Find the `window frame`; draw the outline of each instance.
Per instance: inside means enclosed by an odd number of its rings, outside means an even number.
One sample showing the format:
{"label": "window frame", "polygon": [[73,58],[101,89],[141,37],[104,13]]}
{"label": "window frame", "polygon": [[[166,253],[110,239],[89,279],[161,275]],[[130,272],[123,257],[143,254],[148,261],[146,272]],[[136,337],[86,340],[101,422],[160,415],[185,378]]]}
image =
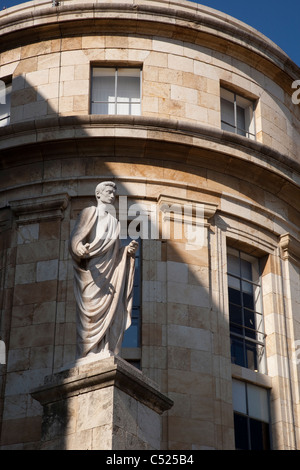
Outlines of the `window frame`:
{"label": "window frame", "polygon": [[[136,116],[142,114],[142,64],[126,65],[121,64],[115,65],[116,64],[111,65],[107,64],[103,65],[96,64],[91,65],[90,96],[90,114],[99,114],[99,113],[94,113],[92,110],[94,104],[106,103],[114,105],[114,112],[101,113],[100,115],[106,116],[110,115],[111,116],[121,115]],[[119,70],[124,69],[128,70],[132,69],[139,70],[139,96],[138,100],[135,104],[139,104],[139,113],[137,114],[131,112],[129,113],[118,113],[118,106],[120,103],[118,100],[118,84]],[[93,93],[94,79],[93,72],[97,69],[114,69],[114,101],[110,103],[109,101],[99,100],[93,99]]]}
{"label": "window frame", "polygon": [[[244,368],[265,374],[267,373],[266,342],[266,336],[264,326],[262,280],[262,276],[260,266],[260,258],[247,254],[247,252],[227,246],[227,281],[228,303],[229,325],[231,349],[231,362]],[[243,284],[248,284],[258,291],[257,297],[259,297],[260,306],[254,305],[252,309],[245,305],[244,300],[244,295]],[[257,274],[257,280],[250,280],[242,276],[242,260],[248,261],[251,265],[253,271],[253,266],[256,265],[255,269]],[[240,294],[241,304],[233,303],[230,298],[230,278],[236,280],[241,289],[236,289]],[[235,256],[239,261],[239,276],[230,271],[229,262],[229,256]],[[238,359],[234,361],[233,352],[234,344],[237,348],[239,343],[242,350],[242,364]],[[241,323],[235,323],[232,319],[235,313],[231,314],[235,307],[241,311]],[[244,315],[248,314],[253,316],[255,328],[251,328],[247,326],[247,319]],[[251,346],[256,348],[252,350],[253,358],[253,367],[249,366],[248,352],[251,351]],[[259,357],[259,349],[261,354],[261,360]],[[256,327],[259,322],[259,328]],[[241,330],[240,334],[237,330]]]}
{"label": "window frame", "polygon": [[[220,97],[221,129],[230,132],[246,137],[252,140],[256,140],[256,123],[255,116],[256,104],[256,100],[245,96],[241,93],[238,92],[223,85],[220,85]],[[222,100],[228,101],[233,104],[233,118],[234,124],[227,122],[222,119]],[[251,109],[252,115],[248,126],[243,129],[239,127],[238,118],[238,108],[244,110],[244,117],[246,121],[246,116],[245,111]],[[229,93],[233,95],[233,100],[228,99],[224,96]],[[248,102],[248,106],[238,106],[244,101]],[[224,125],[232,128],[232,130],[224,129]]]}
{"label": "window frame", "polygon": [[[11,112],[11,103],[12,83],[12,77],[6,77],[0,79],[0,82],[4,83],[5,97],[5,103],[1,103],[1,100],[0,102],[0,106],[5,105],[3,106],[7,105],[8,111],[6,115],[1,116],[1,113],[0,116],[0,127],[4,127],[10,124]],[[7,96],[9,96],[8,104],[7,102]],[[9,90],[8,94],[7,92],[8,88]],[[0,97],[1,99],[1,94]]]}

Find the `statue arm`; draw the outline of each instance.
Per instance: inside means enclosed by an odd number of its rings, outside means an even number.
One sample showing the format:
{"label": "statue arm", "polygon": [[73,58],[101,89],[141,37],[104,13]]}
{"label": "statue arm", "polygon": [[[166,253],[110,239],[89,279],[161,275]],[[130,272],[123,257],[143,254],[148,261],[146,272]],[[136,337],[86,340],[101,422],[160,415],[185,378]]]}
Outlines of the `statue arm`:
{"label": "statue arm", "polygon": [[90,232],[96,220],[97,214],[95,207],[88,207],[81,212],[78,217],[74,228],[71,234],[70,239],[69,248],[72,255],[75,259],[81,258],[88,253],[89,244],[85,243],[86,238]]}

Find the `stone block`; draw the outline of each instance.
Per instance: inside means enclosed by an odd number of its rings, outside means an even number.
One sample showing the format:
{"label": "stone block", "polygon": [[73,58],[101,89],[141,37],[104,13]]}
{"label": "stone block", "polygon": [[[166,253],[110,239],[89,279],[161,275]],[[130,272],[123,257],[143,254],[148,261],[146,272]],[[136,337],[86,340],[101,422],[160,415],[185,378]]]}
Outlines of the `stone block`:
{"label": "stone block", "polygon": [[179,70],[192,73],[194,70],[194,61],[191,59],[186,57],[173,55],[174,54],[169,54],[168,57],[168,67],[171,69]]}
{"label": "stone block", "polygon": [[55,260],[51,260],[41,261],[37,262],[36,275],[36,281],[39,282],[52,280],[57,279],[58,273],[58,261],[56,258]]}

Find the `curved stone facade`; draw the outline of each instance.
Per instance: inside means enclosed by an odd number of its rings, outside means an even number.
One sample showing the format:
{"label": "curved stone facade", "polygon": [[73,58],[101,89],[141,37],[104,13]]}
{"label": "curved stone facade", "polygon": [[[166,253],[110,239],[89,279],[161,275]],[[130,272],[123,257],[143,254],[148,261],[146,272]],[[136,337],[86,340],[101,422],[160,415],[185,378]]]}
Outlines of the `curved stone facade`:
{"label": "curved stone facade", "polygon": [[[30,390],[42,383],[45,376],[55,372],[75,358],[75,306],[72,268],[68,251],[69,235],[79,211],[94,201],[94,188],[102,180],[112,179],[117,183],[118,193],[132,209],[139,202],[149,218],[158,207],[157,236],[143,238],[141,254],[141,341],[138,348],[123,349],[125,359],[140,361],[142,369],[175,403],[163,419],[162,449],[235,449],[232,380],[262,387],[269,392],[271,445],[275,449],[294,449],[299,447],[299,371],[297,349],[300,331],[298,314],[300,301],[300,243],[299,184],[300,106],[293,103],[293,82],[300,78],[300,69],[272,42],[245,24],[212,9],[185,0],[85,2],[65,1],[55,8],[42,0],[28,3],[0,12],[0,81],[12,84],[9,124],[0,127],[1,169],[0,205],[2,266],[1,335],[6,347],[7,359],[0,367],[2,380],[0,410],[2,448],[40,448],[41,407],[31,397]],[[230,316],[226,254],[232,249],[259,260],[263,310],[265,371],[261,372],[232,362],[230,343]],[[91,114],[92,67],[141,68],[141,115],[107,115]],[[253,103],[255,125],[252,138],[222,128],[222,88],[242,101]],[[202,237],[197,246],[190,250],[188,238],[175,236],[175,229],[182,221],[174,208],[192,207],[189,223],[197,227],[197,206],[202,210]],[[65,447],[75,447],[70,430],[66,430]],[[82,435],[82,445],[93,448],[87,434]],[[172,229],[168,237],[162,235],[167,221]],[[239,105],[235,97],[231,108]]]}

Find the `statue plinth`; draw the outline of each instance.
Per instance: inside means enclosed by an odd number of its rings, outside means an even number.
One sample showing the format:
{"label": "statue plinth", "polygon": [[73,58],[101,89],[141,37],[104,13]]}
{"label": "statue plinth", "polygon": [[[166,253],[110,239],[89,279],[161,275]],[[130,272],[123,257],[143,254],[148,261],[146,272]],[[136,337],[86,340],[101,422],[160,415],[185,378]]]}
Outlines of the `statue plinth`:
{"label": "statue plinth", "polygon": [[45,378],[44,385],[32,391],[32,397],[40,402],[43,407],[43,413],[41,449],[52,450],[159,450],[161,439],[161,415],[173,405],[172,401],[158,390],[157,386],[140,371],[116,355],[100,359],[80,360],[71,367]]}

